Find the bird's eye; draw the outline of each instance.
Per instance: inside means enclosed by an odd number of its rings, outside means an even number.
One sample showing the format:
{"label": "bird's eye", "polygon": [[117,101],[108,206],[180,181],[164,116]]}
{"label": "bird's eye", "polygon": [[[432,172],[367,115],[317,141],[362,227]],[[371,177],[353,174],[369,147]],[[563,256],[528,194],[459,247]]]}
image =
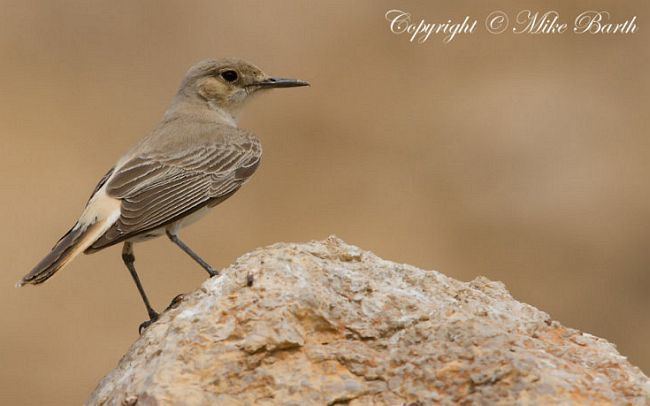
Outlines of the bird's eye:
{"label": "bird's eye", "polygon": [[236,71],[232,70],[227,70],[220,73],[221,77],[228,82],[233,82],[237,80],[238,79],[238,75]]}

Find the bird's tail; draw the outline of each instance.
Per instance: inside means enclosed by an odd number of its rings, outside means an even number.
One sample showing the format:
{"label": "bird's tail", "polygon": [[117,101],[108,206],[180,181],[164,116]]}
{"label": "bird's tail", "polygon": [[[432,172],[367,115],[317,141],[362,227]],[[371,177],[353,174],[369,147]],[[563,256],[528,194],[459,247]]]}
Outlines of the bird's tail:
{"label": "bird's tail", "polygon": [[48,279],[94,242],[105,229],[101,221],[90,224],[84,224],[78,223],[73,227],[58,241],[49,254],[44,257],[34,268],[17,283],[17,288],[26,284],[38,284],[42,283]]}

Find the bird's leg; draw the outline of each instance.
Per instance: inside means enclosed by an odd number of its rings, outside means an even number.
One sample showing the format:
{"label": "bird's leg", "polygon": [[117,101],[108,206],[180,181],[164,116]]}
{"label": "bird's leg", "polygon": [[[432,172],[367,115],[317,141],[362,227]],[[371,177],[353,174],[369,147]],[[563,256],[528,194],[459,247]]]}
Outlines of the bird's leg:
{"label": "bird's leg", "polygon": [[122,258],[130,273],[135,283],[144,303],[148,313],[150,320],[143,322],[139,327],[140,333],[150,325],[157,320],[159,316],[157,312],[153,309],[143,288],[134,266],[135,259],[131,242],[125,242],[122,253]]}
{"label": "bird's leg", "polygon": [[192,258],[208,272],[211,278],[220,274],[216,271],[205,261],[197,254],[192,250],[182,241],[179,238],[176,234],[168,230],[166,232],[170,240],[178,246],[186,253]]}

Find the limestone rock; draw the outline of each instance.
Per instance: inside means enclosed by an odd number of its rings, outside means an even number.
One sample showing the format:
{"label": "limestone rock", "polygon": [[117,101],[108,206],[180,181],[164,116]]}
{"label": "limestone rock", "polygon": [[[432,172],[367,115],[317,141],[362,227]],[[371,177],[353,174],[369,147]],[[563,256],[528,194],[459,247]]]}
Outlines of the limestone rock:
{"label": "limestone rock", "polygon": [[[220,276],[206,281],[199,290],[187,295],[177,307],[169,310],[136,341],[117,367],[101,381],[86,404],[95,405],[305,405],[344,404],[357,405],[534,403],[539,404],[602,403],[650,404],[650,380],[616,351],[614,346],[603,339],[563,326],[538,309],[514,300],[502,284],[480,277],[466,284],[435,272],[383,260],[332,236],[325,241],[296,244],[278,244],[243,255]],[[253,275],[253,286],[247,286],[247,274]]]}

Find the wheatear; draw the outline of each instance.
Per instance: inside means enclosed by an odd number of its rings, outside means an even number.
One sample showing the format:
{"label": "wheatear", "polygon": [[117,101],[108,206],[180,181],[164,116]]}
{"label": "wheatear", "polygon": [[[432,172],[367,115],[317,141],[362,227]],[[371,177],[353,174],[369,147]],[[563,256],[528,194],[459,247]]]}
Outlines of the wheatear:
{"label": "wheatear", "polygon": [[234,59],[200,61],[188,71],[160,124],[121,158],[98,183],[77,223],[62,237],[47,256],[43,259],[19,282],[18,286],[43,283],[80,253],[91,253],[124,241],[122,257],[145,304],[150,320],[142,325],[145,327],[157,319],[159,315],[151,306],[134,267],[133,243],[157,237],[164,234],[197,262],[212,276],[219,274],[214,269],[178,238],[179,229],[195,221],[213,207],[234,194],[253,174],[260,162],[262,151],[259,139],[253,134],[237,127],[238,113],[250,96],[262,90],[272,88],[307,86],[305,81],[270,77],[252,64]]}

